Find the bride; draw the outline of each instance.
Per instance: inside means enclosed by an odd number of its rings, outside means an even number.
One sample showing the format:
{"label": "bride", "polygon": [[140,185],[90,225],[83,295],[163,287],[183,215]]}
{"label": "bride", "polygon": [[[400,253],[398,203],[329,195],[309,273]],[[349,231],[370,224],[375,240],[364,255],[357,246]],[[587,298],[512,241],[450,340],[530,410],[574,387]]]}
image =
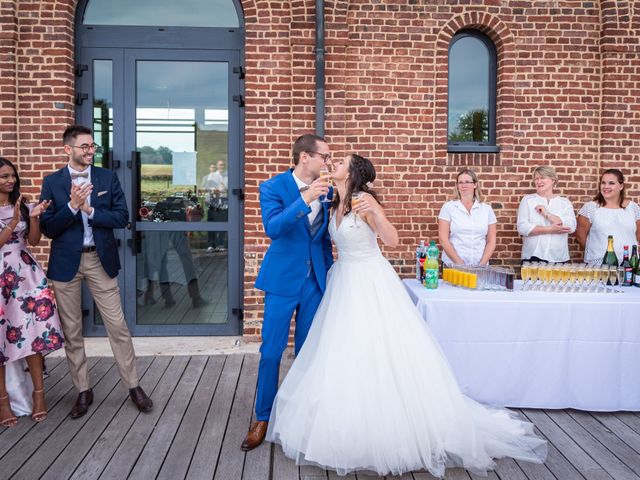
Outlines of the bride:
{"label": "bride", "polygon": [[[369,160],[354,154],[334,164],[333,176],[337,191],[329,230],[338,251],[338,257],[328,274],[326,292],[318,309],[306,341],[278,391],[268,426],[267,440],[281,444],[285,454],[299,463],[313,464],[345,474],[359,470],[398,475],[408,471],[425,469],[435,476],[444,476],[445,467],[459,466],[481,475],[496,466],[493,459],[507,456],[521,460],[542,463],[547,455],[547,443],[534,435],[532,424],[519,420],[508,410],[487,408],[462,395],[442,352],[405,290],[401,281],[378,247],[377,237],[390,246],[398,245],[398,234],[386,217],[376,195],[367,185],[375,179],[375,169]],[[357,192],[361,192],[356,206],[351,202]]]}

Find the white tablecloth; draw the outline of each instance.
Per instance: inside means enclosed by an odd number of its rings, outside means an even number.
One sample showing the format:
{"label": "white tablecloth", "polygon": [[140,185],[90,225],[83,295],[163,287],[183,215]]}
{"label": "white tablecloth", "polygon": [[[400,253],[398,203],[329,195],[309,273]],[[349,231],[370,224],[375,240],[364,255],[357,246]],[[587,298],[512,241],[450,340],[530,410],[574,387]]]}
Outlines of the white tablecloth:
{"label": "white tablecloth", "polygon": [[441,284],[437,290],[427,290],[415,280],[403,280],[408,292],[443,349],[463,392],[470,397],[483,403],[501,406],[541,408],[573,408],[592,411],[640,410],[640,288],[627,287],[622,294],[520,292],[518,281],[515,292],[472,291]]}

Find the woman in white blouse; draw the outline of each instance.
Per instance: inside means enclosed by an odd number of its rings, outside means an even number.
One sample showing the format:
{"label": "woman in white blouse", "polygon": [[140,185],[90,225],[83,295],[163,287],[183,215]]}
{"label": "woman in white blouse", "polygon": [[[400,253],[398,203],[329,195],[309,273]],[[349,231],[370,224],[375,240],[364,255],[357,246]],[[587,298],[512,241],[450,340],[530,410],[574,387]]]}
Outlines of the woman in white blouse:
{"label": "woman in white blouse", "polygon": [[559,179],[553,168],[545,166],[535,168],[533,175],[536,193],[525,196],[520,203],[517,216],[517,226],[518,232],[523,238],[523,244],[521,256],[523,261],[566,262],[570,260],[568,244],[568,235],[576,230],[576,219],[572,203],[566,198],[555,194],[554,190]]}
{"label": "woman in white blouse", "polygon": [[442,261],[447,264],[487,265],[495,249],[496,243],[496,217],[490,205],[482,202],[480,189],[477,176],[472,170],[466,169],[458,173],[456,180],[456,195],[458,199],[446,202],[439,213],[439,241],[443,248]]}
{"label": "woman in white blouse", "polygon": [[585,250],[584,261],[588,263],[601,262],[607,249],[607,237],[611,234],[614,238],[614,249],[620,262],[623,258],[623,247],[640,243],[640,207],[632,201],[625,199],[625,190],[624,177],[621,171],[617,169],[608,169],[602,174],[598,192],[594,200],[586,203],[578,213],[576,236],[579,243]]}

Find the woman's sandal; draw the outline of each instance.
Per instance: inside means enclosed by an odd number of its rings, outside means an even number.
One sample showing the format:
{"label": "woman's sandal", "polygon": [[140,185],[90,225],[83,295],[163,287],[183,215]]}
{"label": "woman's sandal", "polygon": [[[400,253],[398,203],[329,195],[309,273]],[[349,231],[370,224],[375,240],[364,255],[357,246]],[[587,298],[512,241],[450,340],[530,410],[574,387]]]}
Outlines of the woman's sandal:
{"label": "woman's sandal", "polygon": [[[34,411],[31,416],[32,420],[37,423],[41,422],[47,418],[48,413],[45,406],[46,404],[45,402],[44,389],[39,390],[34,390],[32,394],[33,400],[33,409]],[[37,403],[36,396],[40,402],[39,411],[37,411],[36,406]]]}
{"label": "woman's sandal", "polygon": [[0,398],[0,412],[5,411],[9,411],[11,416],[4,417],[0,416],[0,425],[9,428],[14,427],[17,423],[18,419],[13,413],[11,409],[10,402],[8,395]]}

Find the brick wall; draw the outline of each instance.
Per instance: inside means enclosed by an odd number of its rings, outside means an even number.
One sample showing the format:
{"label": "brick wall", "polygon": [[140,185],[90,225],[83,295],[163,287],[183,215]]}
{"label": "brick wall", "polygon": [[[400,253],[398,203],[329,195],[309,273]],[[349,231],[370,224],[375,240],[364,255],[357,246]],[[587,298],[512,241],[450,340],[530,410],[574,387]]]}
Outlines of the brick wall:
{"label": "brick wall", "polygon": [[[428,2],[355,0],[327,2],[327,136],[335,155],[356,151],[372,159],[380,174],[376,186],[381,191],[389,215],[401,234],[401,246],[384,251],[401,276],[413,275],[413,252],[418,239],[437,238],[437,212],[453,191],[453,176],[464,165],[478,170],[485,196],[493,205],[499,220],[495,262],[518,265],[521,243],[514,224],[520,198],[533,190],[530,171],[538,165],[552,165],[560,175],[559,193],[570,197],[577,209],[594,195],[600,170],[611,166],[622,168],[628,177],[630,197],[640,202],[640,146],[640,46],[640,1],[448,1]],[[298,1],[288,11],[268,11],[258,19],[261,33],[270,21],[282,28],[281,34],[260,45],[247,42],[247,58],[266,59],[262,51],[289,43],[280,51],[278,71],[284,68],[281,86],[290,85],[291,102],[267,92],[275,87],[261,83],[268,74],[263,63],[247,64],[247,117],[290,108],[289,115],[272,121],[279,133],[286,124],[288,142],[248,120],[246,130],[256,142],[256,150],[284,152],[284,156],[258,155],[254,167],[248,151],[246,177],[249,209],[246,220],[245,335],[256,338],[260,331],[262,294],[251,287],[267,244],[260,226],[257,187],[269,174],[264,157],[279,171],[289,165],[290,142],[300,133],[313,129],[313,1]],[[497,142],[502,147],[499,154],[447,154],[447,50],[453,34],[464,28],[475,28],[487,34],[496,44],[498,55]],[[570,240],[573,261],[581,260],[576,240]],[[247,31],[256,29],[252,19],[247,17]],[[252,97],[261,99],[259,105],[252,104]]]}
{"label": "brick wall", "polygon": [[[600,169],[615,166],[627,172],[632,199],[640,200],[640,1],[602,0],[438,0],[326,0],[326,131],[334,156],[356,151],[372,159],[380,173],[376,185],[401,238],[401,245],[384,251],[401,275],[412,275],[414,247],[418,240],[437,237],[437,214],[442,203],[451,197],[455,172],[463,165],[478,170],[483,189],[498,214],[498,245],[495,256],[497,263],[517,264],[521,243],[515,229],[515,214],[521,196],[532,191],[530,172],[535,165],[554,165],[561,177],[559,192],[572,200],[577,209],[594,194]],[[245,291],[245,334],[248,339],[259,339],[263,294],[252,287],[268,242],[261,227],[257,185],[290,165],[290,145],[299,134],[314,130],[314,0],[242,0],[246,26],[246,68],[245,165],[246,197],[244,227]],[[18,0],[0,2],[0,154],[18,162],[26,192],[36,196],[43,175],[63,164],[58,135],[74,117],[74,0]],[[446,149],[447,121],[447,49],[452,36],[462,28],[476,28],[487,34],[496,44],[498,55],[497,139],[502,151],[498,154],[448,154]],[[579,260],[577,244],[572,240],[572,258]]]}
{"label": "brick wall", "polygon": [[[62,166],[66,161],[61,146],[61,132],[74,120],[74,78],[73,74],[74,56],[74,28],[75,2],[56,0],[15,0],[1,3],[2,59],[0,63],[2,88],[2,101],[0,105],[0,154],[17,163],[20,174],[23,194],[33,200],[39,196],[42,178],[53,170]],[[45,262],[49,243],[44,237],[40,245],[34,249],[41,261]]]}

